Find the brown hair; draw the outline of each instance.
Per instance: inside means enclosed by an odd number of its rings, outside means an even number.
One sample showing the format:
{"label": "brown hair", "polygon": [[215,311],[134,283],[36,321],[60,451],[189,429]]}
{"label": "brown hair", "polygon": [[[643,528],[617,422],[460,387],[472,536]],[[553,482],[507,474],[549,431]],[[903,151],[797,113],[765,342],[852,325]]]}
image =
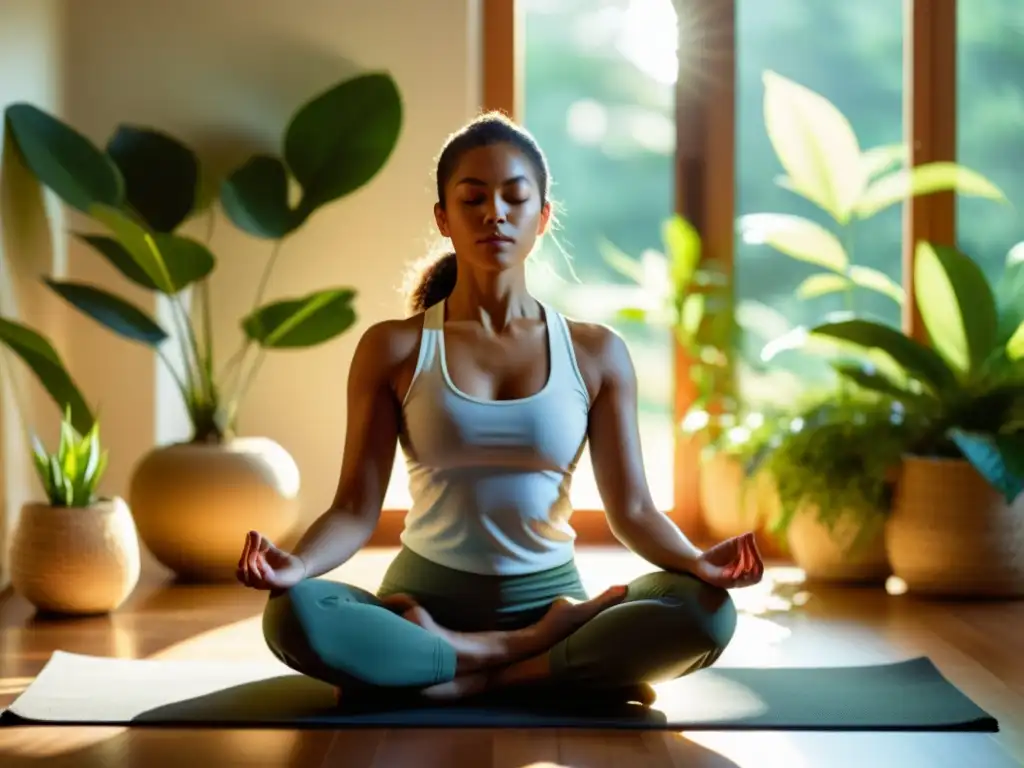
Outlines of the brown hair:
{"label": "brown hair", "polygon": [[[550,175],[546,157],[536,141],[527,131],[500,112],[489,112],[481,115],[450,136],[443,147],[437,164],[436,181],[438,203],[443,209],[446,205],[445,188],[463,155],[473,149],[498,144],[510,144],[525,155],[532,167],[539,185],[542,205],[549,200]],[[454,288],[457,276],[456,256],[453,251],[436,256],[429,256],[415,267],[412,277],[412,289],[407,293],[410,313],[420,312],[448,297]]]}

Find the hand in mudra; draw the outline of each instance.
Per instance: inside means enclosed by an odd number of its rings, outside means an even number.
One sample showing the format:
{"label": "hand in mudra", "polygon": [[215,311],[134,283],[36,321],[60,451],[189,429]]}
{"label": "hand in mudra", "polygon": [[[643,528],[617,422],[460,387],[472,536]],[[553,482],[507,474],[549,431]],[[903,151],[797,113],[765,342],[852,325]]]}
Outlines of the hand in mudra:
{"label": "hand in mudra", "polygon": [[271,590],[287,589],[297,584],[305,578],[306,570],[304,563],[296,556],[277,547],[256,531],[250,531],[245,540],[237,571],[237,578],[243,584],[256,589]]}
{"label": "hand in mudra", "polygon": [[694,575],[715,586],[728,589],[751,586],[760,582],[764,573],[764,564],[755,542],[753,533],[747,533],[724,541],[705,551],[697,560],[694,569]]}

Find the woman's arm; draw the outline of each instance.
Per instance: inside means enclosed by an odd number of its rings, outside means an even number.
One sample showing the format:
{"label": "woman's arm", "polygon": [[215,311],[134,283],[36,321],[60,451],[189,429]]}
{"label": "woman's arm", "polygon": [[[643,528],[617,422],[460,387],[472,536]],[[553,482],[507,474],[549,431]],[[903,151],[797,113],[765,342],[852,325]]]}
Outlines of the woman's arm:
{"label": "woman's arm", "polygon": [[369,327],[358,342],[349,373],[347,391],[347,423],[339,481],[332,505],[308,529],[291,553],[303,561],[306,578],[316,577],[339,567],[363,547],[377,526],[394,462],[399,424],[399,406],[393,386],[396,369],[407,359],[416,342],[416,335],[408,333],[404,321],[388,321]]}
{"label": "woman's arm", "polygon": [[636,374],[628,350],[622,338],[608,328],[596,325],[577,326],[577,336],[587,350],[585,375],[596,391],[590,413],[589,436],[591,457],[598,487],[612,532],[626,547],[664,571],[692,572],[702,552],[684,535],[673,521],[655,507],[645,475],[637,417],[638,403]]}

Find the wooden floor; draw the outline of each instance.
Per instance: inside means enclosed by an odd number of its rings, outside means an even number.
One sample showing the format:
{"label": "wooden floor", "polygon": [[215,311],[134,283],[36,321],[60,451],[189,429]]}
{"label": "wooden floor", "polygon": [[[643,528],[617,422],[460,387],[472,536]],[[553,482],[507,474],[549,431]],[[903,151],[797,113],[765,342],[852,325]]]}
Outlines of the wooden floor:
{"label": "wooden floor", "polygon": [[[907,767],[993,768],[1024,765],[1024,603],[934,603],[875,589],[814,588],[801,583],[799,570],[772,568],[763,585],[734,593],[742,614],[736,638],[719,663],[727,666],[836,665],[891,661],[927,654],[950,680],[1001,721],[999,734],[632,733],[627,732],[442,730],[307,731],[48,727],[0,728],[0,765],[97,767],[312,766],[451,768],[547,768],[784,766],[788,768]],[[149,576],[122,610],[110,617],[54,621],[39,619],[21,598],[0,597],[0,707],[6,706],[27,686],[54,650],[135,658],[270,659],[259,632],[259,614],[266,595],[233,586],[180,586]],[[634,558],[617,550],[584,550],[580,557],[587,586],[594,590],[641,574],[646,568]],[[394,550],[375,550],[363,553],[331,576],[374,589]]]}

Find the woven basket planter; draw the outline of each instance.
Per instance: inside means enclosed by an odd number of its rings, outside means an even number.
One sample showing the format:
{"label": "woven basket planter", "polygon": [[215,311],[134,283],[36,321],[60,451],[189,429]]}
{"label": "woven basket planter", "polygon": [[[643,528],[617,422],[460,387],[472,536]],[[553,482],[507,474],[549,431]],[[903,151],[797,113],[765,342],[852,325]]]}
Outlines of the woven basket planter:
{"label": "woven basket planter", "polygon": [[886,550],[885,527],[873,522],[875,530],[855,548],[852,544],[862,524],[852,515],[843,516],[836,524],[834,531],[818,520],[818,507],[808,504],[798,510],[786,531],[787,542],[796,565],[802,569],[809,580],[856,584],[872,584],[883,583],[893,573]]}
{"label": "woven basket planter", "polygon": [[1024,597],[1024,495],[1011,506],[966,460],[906,457],[893,512],[886,526],[886,544],[895,575],[902,579],[910,592],[936,596]]}

